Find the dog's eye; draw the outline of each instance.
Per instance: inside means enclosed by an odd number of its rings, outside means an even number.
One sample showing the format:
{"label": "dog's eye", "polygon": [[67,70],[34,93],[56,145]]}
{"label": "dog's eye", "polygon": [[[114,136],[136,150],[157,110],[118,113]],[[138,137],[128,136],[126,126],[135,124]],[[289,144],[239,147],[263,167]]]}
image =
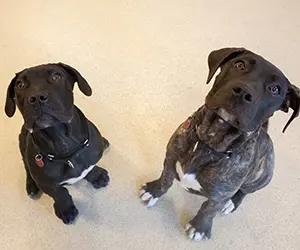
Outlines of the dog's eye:
{"label": "dog's eye", "polygon": [[272,95],[276,96],[280,94],[280,87],[277,85],[272,85],[268,87],[268,88]]}
{"label": "dog's eye", "polygon": [[26,86],[24,82],[19,80],[16,82],[16,87],[19,89],[24,89]]}
{"label": "dog's eye", "polygon": [[237,68],[237,69],[242,71],[245,70],[246,66],[244,62],[245,61],[237,61],[236,63],[235,61],[234,67]]}
{"label": "dog's eye", "polygon": [[61,75],[60,75],[56,73],[54,73],[51,77],[51,79],[55,82],[59,82],[61,79],[62,78]]}

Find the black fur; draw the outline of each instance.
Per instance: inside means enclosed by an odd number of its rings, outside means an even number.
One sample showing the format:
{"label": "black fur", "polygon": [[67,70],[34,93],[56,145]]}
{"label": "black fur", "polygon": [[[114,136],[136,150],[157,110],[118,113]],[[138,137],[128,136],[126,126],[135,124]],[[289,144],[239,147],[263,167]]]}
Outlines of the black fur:
{"label": "black fur", "polygon": [[[41,65],[26,69],[16,74],[8,87],[5,111],[9,117],[14,116],[16,104],[25,120],[19,138],[19,145],[26,172],[26,186],[27,194],[33,198],[39,197],[40,191],[44,192],[54,199],[55,214],[66,224],[72,223],[78,214],[77,210],[69,193],[62,183],[68,179],[80,176],[83,171],[92,165],[96,165],[102,156],[103,152],[109,145],[108,140],[101,136],[98,130],[73,103],[73,91],[74,83],[77,82],[81,91],[88,96],[92,95],[92,90],[86,81],[77,70],[65,64],[60,63]],[[108,171],[96,166],[85,177],[95,188],[106,187],[109,181]],[[37,155],[42,157],[43,166],[39,166],[35,159]],[[87,144],[85,139],[89,139]],[[47,155],[55,156],[53,158]]]}

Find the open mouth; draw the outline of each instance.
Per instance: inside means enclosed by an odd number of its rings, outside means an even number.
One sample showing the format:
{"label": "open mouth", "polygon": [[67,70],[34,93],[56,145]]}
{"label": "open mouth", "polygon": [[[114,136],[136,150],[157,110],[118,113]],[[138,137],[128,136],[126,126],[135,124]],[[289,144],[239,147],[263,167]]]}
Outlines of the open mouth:
{"label": "open mouth", "polygon": [[237,120],[236,116],[235,116],[231,114],[223,108],[219,108],[215,111],[216,113],[221,119],[230,124],[234,126],[240,125],[239,124],[239,122]]}
{"label": "open mouth", "polygon": [[247,134],[248,135],[252,134],[257,128],[255,127],[249,127],[245,126],[245,124],[240,122],[236,116],[230,113],[224,108],[219,108],[217,109],[212,111],[216,113],[218,117],[219,117],[224,121],[229,124],[233,127]]}
{"label": "open mouth", "polygon": [[206,105],[207,108],[213,112],[223,121],[238,129],[240,129],[240,124],[236,116],[227,111],[224,107],[220,108],[212,109]]}

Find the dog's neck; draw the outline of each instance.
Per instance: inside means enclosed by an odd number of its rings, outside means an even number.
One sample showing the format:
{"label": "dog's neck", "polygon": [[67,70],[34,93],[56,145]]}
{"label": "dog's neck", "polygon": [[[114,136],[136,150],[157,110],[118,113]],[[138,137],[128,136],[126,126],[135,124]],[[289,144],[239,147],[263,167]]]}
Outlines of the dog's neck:
{"label": "dog's neck", "polygon": [[54,155],[65,155],[69,153],[75,149],[80,143],[85,140],[87,136],[86,133],[86,128],[87,124],[86,123],[85,118],[81,112],[74,105],[74,115],[69,123],[60,123],[55,126],[52,126],[42,130],[33,133],[32,135],[34,138],[35,143],[40,150],[49,154]]}
{"label": "dog's neck", "polygon": [[207,106],[203,106],[194,114],[196,119],[196,131],[198,139],[207,145],[208,147],[217,152],[232,152],[240,148],[245,143],[249,140],[257,137],[261,129],[261,125],[257,130],[250,133],[245,133],[226,122],[222,119],[214,112],[206,107]]}

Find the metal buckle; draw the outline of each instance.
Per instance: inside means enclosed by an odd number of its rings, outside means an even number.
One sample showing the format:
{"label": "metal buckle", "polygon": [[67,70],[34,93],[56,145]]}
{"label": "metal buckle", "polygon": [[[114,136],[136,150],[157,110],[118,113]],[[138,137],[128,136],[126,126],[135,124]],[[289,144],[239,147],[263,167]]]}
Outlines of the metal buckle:
{"label": "metal buckle", "polygon": [[69,160],[67,160],[67,164],[72,168],[74,168],[74,167],[73,163]]}

